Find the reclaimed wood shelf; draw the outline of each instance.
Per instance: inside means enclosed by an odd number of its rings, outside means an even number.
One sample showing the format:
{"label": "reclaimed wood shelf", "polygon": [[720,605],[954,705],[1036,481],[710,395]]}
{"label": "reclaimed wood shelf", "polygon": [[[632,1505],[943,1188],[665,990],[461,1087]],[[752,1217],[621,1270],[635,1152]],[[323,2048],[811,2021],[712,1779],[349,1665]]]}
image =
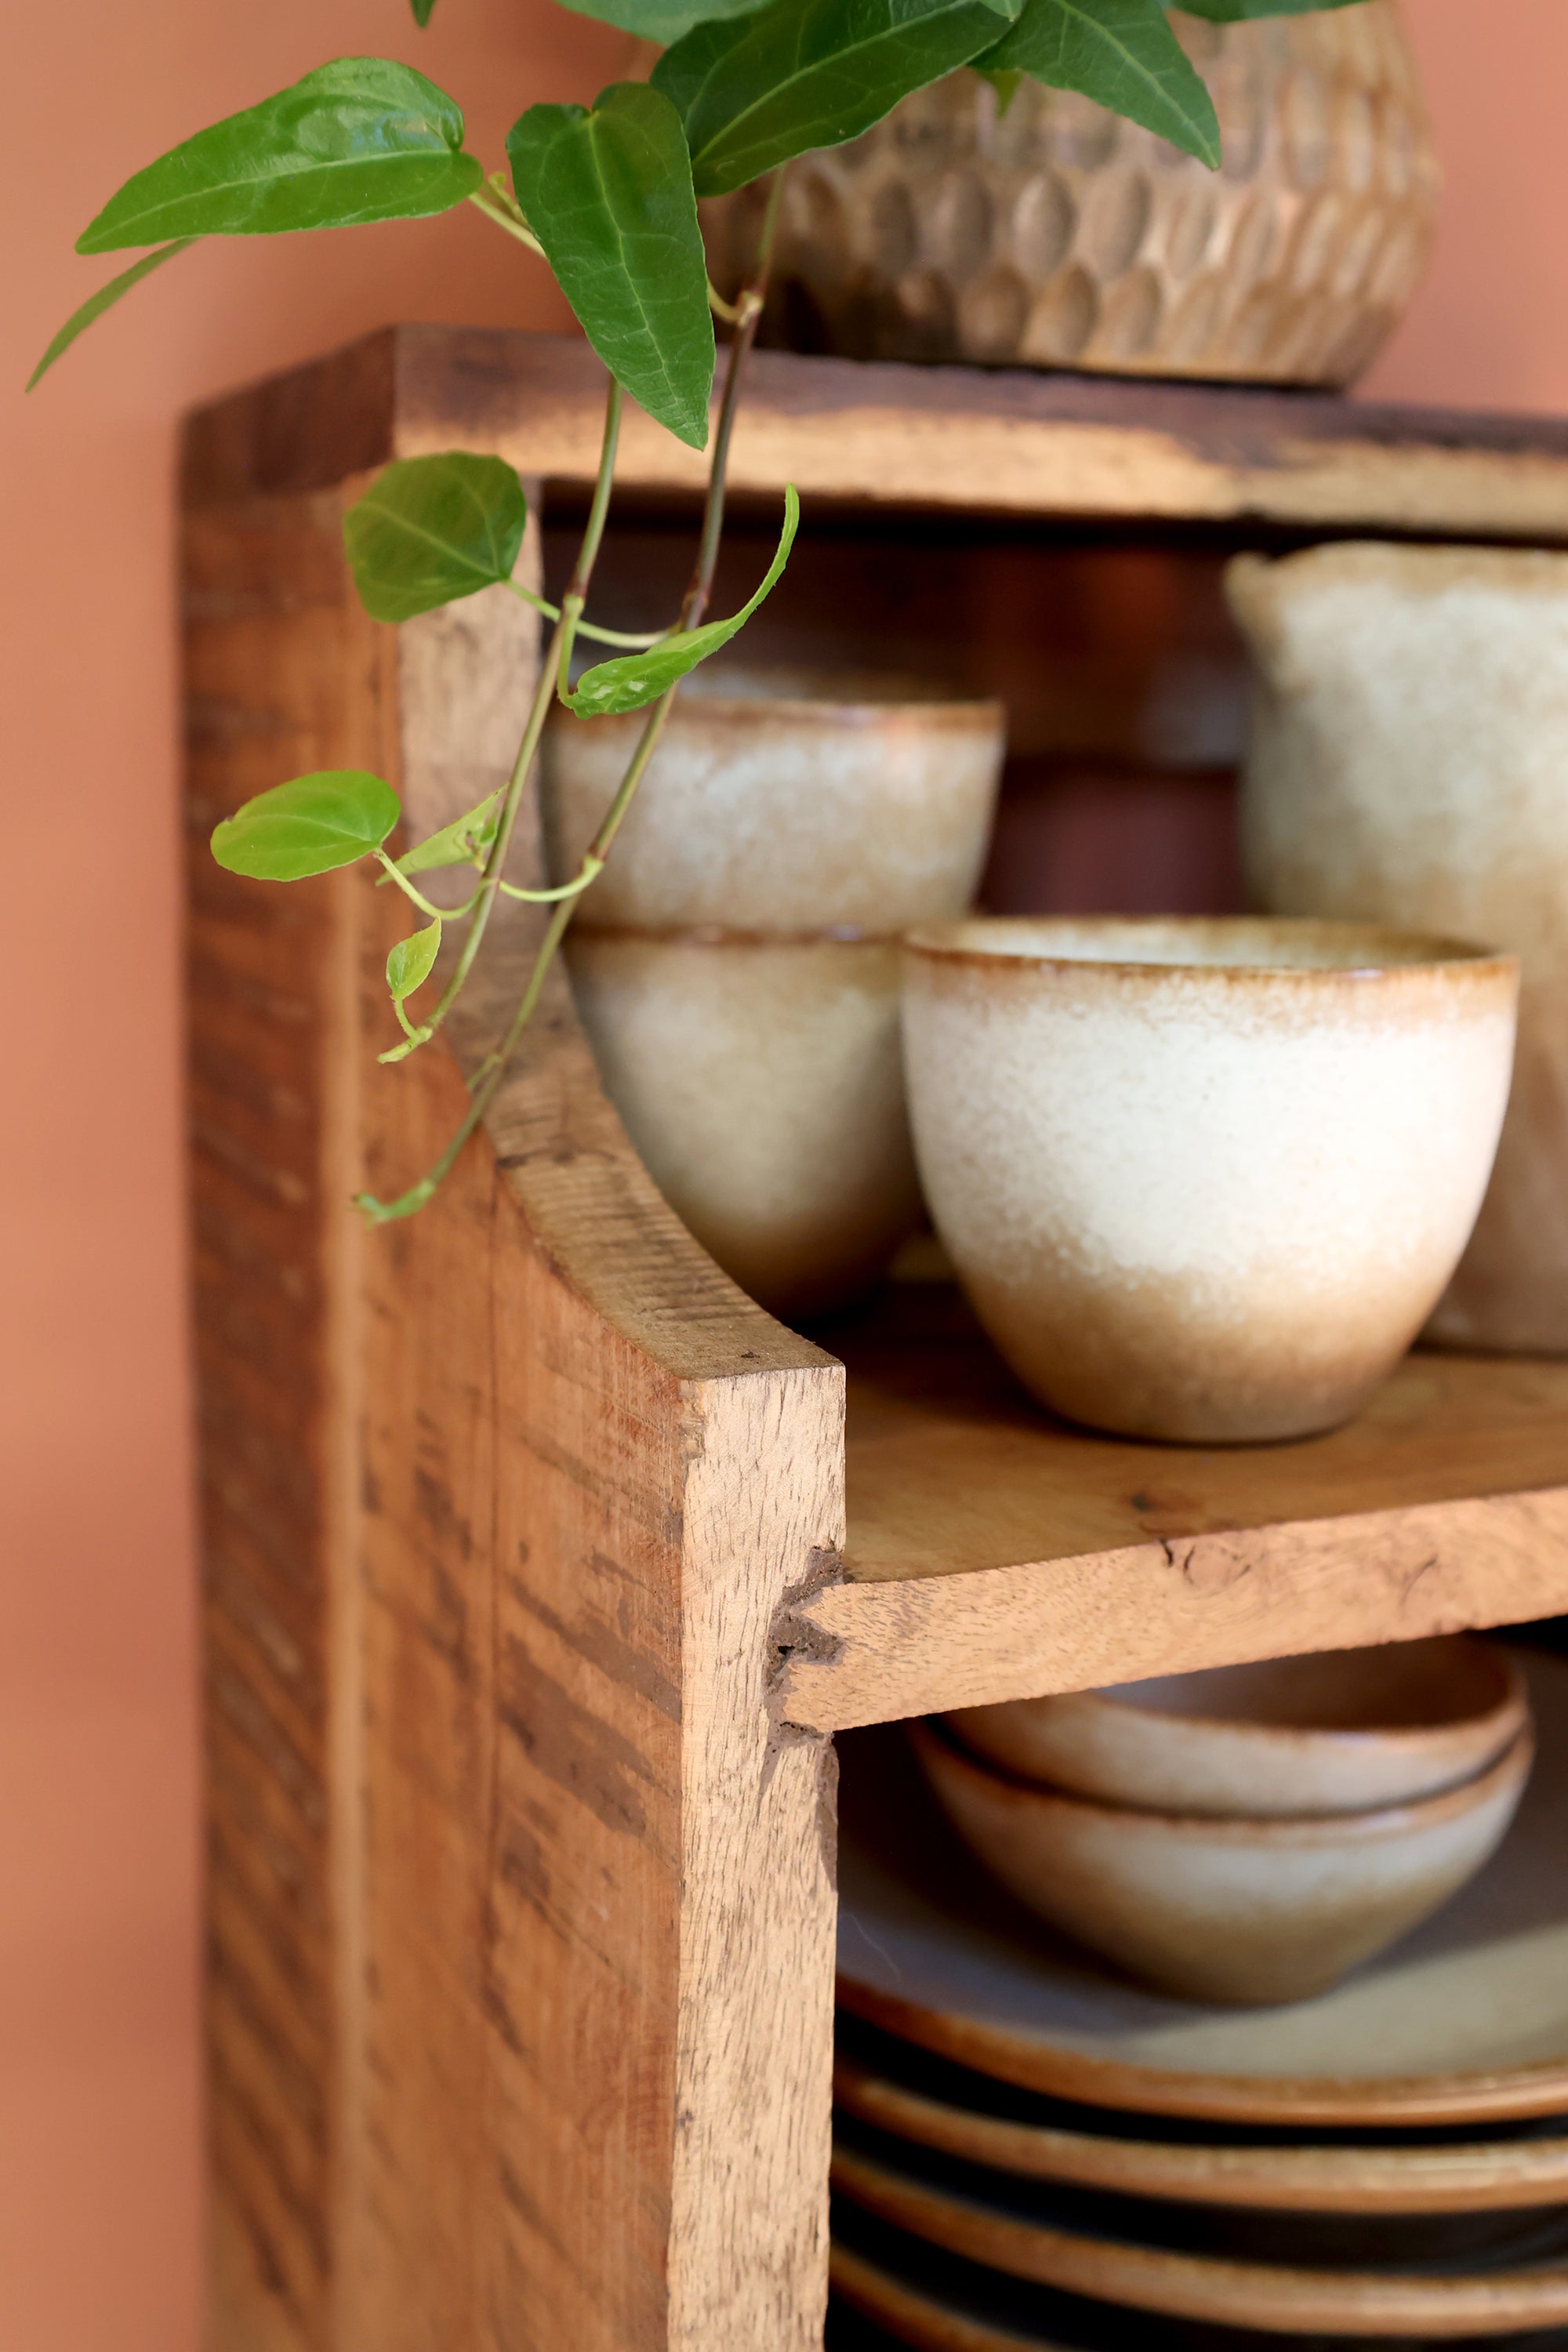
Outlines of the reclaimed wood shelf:
{"label": "reclaimed wood shelf", "polygon": [[[340,517],[369,471],[392,457],[457,446],[507,455],[531,483],[530,574],[593,472],[604,380],[575,339],[395,330],[204,411],[188,427],[183,485],[189,774],[191,1138],[206,1617],[214,2345],[224,2352],[819,2352],[825,2303],[835,1914],[832,1731],[925,1709],[1307,1646],[1384,1640],[1568,1609],[1568,1366],[1416,1356],[1352,1428],[1305,1444],[1227,1453],[1122,1445],[1055,1425],[1015,1391],[947,1296],[911,1289],[816,1339],[784,1330],[720,1275],[656,1193],[605,1097],[559,976],[489,1120],[431,1213],[368,1236],[345,1210],[352,1191],[395,1187],[436,1156],[536,933],[524,909],[492,928],[491,980],[441,1045],[389,1072],[383,963],[398,909],[353,873],[279,892],[220,872],[205,852],[211,824],[248,794],[311,767],[367,766],[391,778],[421,832],[472,804],[509,770],[537,651],[533,620],[515,599],[484,596],[391,631],[365,619],[345,577]],[[1102,530],[1179,541],[1212,569],[1218,547],[1359,531],[1568,545],[1568,429],[1268,393],[761,356],[733,449],[737,492],[773,512],[786,477],[837,550],[816,582],[891,535],[900,572],[925,534],[1008,571],[989,608],[1027,634],[1028,585]],[[692,511],[699,461],[633,415],[620,467],[635,517]]]}
{"label": "reclaimed wood shelf", "polygon": [[1324,1646],[1350,1646],[1557,1613],[1568,1608],[1568,1362],[1418,1351],[1406,1360],[1352,1423],[1307,1442],[1235,1448],[1176,1447],[1107,1438],[1051,1419],[1011,1379],[951,1286],[896,1285],[868,1312],[830,1336],[847,1368],[847,1536],[841,1580],[802,1601],[781,1687],[788,1719],[827,1732],[934,1710]]}

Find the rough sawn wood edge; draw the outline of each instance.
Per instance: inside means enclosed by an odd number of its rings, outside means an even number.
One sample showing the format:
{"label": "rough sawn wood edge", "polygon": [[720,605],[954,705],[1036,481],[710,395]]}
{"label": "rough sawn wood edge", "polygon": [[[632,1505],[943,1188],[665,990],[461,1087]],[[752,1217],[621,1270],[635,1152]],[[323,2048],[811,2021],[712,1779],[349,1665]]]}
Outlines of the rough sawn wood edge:
{"label": "rough sawn wood edge", "polygon": [[778,1706],[783,1720],[825,1733],[931,1712],[1310,1650],[1358,1646],[1547,1616],[1568,1609],[1568,1487],[1151,1541],[1097,1553],[934,1578],[834,1583],[801,1601],[781,1630]]}
{"label": "rough sawn wood edge", "polygon": [[[1322,394],[843,360],[757,353],[730,468],[735,489],[777,496],[786,479],[817,500],[1005,517],[1255,523],[1305,530],[1568,542],[1568,427],[1554,420],[1376,405]],[[538,478],[584,485],[596,464],[604,375],[586,344],[574,335],[414,326],[385,330],[310,365],[234,394],[196,418],[186,444],[185,496],[192,504],[252,490],[320,488],[392,457],[458,445],[499,453]],[[704,461],[628,407],[617,478],[629,490],[696,496]]]}

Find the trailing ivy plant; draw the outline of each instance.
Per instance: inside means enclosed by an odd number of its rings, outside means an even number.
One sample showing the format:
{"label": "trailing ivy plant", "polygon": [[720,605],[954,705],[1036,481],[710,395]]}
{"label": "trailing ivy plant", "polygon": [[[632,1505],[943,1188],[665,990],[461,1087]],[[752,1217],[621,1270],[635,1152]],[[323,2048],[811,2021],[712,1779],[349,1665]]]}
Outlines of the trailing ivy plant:
{"label": "trailing ivy plant", "polygon": [[[728,620],[706,619],[723,520],[726,467],[736,408],[763,299],[783,173],[796,156],[858,136],[910,93],[965,65],[993,79],[1004,104],[1023,76],[1083,94],[1216,167],[1221,142],[1211,99],[1155,0],[566,0],[568,5],[663,47],[648,81],[612,83],[592,105],[533,104],[505,140],[508,170],[489,170],[467,147],[458,105],[415,68],[388,58],[341,58],[182,142],[122,185],[77,240],[83,255],[150,248],[78,309],[43,353],[34,384],[83,331],[142,279],[205,236],[268,235],[429,216],[464,205],[547,262],[608,375],[602,450],[588,519],[559,609],[512,580],[527,516],[519,476],[500,459],[457,451],[391,463],[344,520],[346,552],[362,602],[374,618],[397,623],[491,587],[522,596],[552,624],[509,783],[395,860],[386,847],[402,817],[397,795],[381,778],[357,770],[313,773],[265,791],[216,827],[212,854],[230,872],[283,882],[374,860],[423,919],[389,955],[386,980],[402,1037],[379,1058],[400,1061],[436,1035],[467,982],[500,898],[534,900],[552,908],[533,967],[506,1031],[472,1079],[468,1113],[435,1166],[395,1200],[358,1199],[373,1223],[405,1216],[427,1202],[479,1123],[512,1058],[578,900],[598,875],[656,747],[681,678],[733,636],[773,587],[787,561],[799,514],[790,488],[775,556],[750,601]],[[586,604],[609,508],[625,395],[683,442],[710,453],[706,501],[691,583],[672,625],[631,637],[589,622]],[[577,874],[553,889],[527,889],[506,878],[507,852],[553,698],[584,719],[642,709],[649,712],[624,776]],[[772,175],[756,263],[732,306],[709,282],[696,203]],[[1218,22],[1291,13],[1352,0],[1184,0],[1191,12]],[[416,878],[451,866],[478,876],[461,906],[437,908]],[[461,940],[434,1002],[412,1017],[448,929]],[[716,313],[731,326],[722,395],[711,426]],[[608,650],[572,685],[571,658],[579,637]],[[436,0],[410,0],[422,26]]]}

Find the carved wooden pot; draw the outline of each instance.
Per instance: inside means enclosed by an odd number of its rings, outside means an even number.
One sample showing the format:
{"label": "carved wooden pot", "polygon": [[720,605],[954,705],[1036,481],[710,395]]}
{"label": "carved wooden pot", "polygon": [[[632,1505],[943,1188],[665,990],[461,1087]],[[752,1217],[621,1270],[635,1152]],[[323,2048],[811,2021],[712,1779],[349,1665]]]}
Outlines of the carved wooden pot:
{"label": "carved wooden pot", "polygon": [[[1118,373],[1342,385],[1368,364],[1406,304],[1427,255],[1439,178],[1410,47],[1393,0],[1363,0],[1363,5],[1221,26],[1177,13],[1171,20],[1212,90],[1222,130],[1225,163],[1218,173],[1078,95],[1024,82],[1005,114],[982,77],[960,72],[911,97],[864,137],[795,164],[783,200],[766,338],[791,347],[870,358],[1059,366]],[[754,241],[762,196],[747,189],[702,208],[714,278],[732,292]]]}

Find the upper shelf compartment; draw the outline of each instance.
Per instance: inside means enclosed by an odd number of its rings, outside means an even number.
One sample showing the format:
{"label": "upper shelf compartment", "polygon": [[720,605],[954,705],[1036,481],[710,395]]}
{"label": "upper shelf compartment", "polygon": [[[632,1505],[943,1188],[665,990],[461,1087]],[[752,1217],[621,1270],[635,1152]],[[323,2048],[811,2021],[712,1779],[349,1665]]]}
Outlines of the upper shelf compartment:
{"label": "upper shelf compartment", "polygon": [[[754,355],[730,470],[736,490],[775,494],[789,478],[807,499],[1002,516],[1253,524],[1310,531],[1369,530],[1568,544],[1568,426],[1543,418],[1492,418],[1367,404],[1326,395],[1056,374],[867,363],[766,352]],[[590,482],[598,458],[604,374],[585,342],[567,335],[423,326],[391,329],[203,411],[186,436],[186,497],[198,503],[241,490],[304,490],[397,457],[459,445],[503,454],[527,476],[570,486]],[[694,494],[703,480],[703,458],[630,409],[622,438],[618,479],[628,490]]]}
{"label": "upper shelf compartment", "polygon": [[1012,1381],[949,1286],[895,1286],[868,1315],[819,1335],[848,1367],[847,1579],[800,1604],[800,1634],[784,1670],[786,1718],[822,1729],[1242,1659],[1514,1621],[1568,1610],[1568,1362],[1419,1352],[1404,1362],[1356,1420],[1328,1435],[1287,1444],[1215,1449],[1131,1443],[1079,1431],[1043,1413]]}

